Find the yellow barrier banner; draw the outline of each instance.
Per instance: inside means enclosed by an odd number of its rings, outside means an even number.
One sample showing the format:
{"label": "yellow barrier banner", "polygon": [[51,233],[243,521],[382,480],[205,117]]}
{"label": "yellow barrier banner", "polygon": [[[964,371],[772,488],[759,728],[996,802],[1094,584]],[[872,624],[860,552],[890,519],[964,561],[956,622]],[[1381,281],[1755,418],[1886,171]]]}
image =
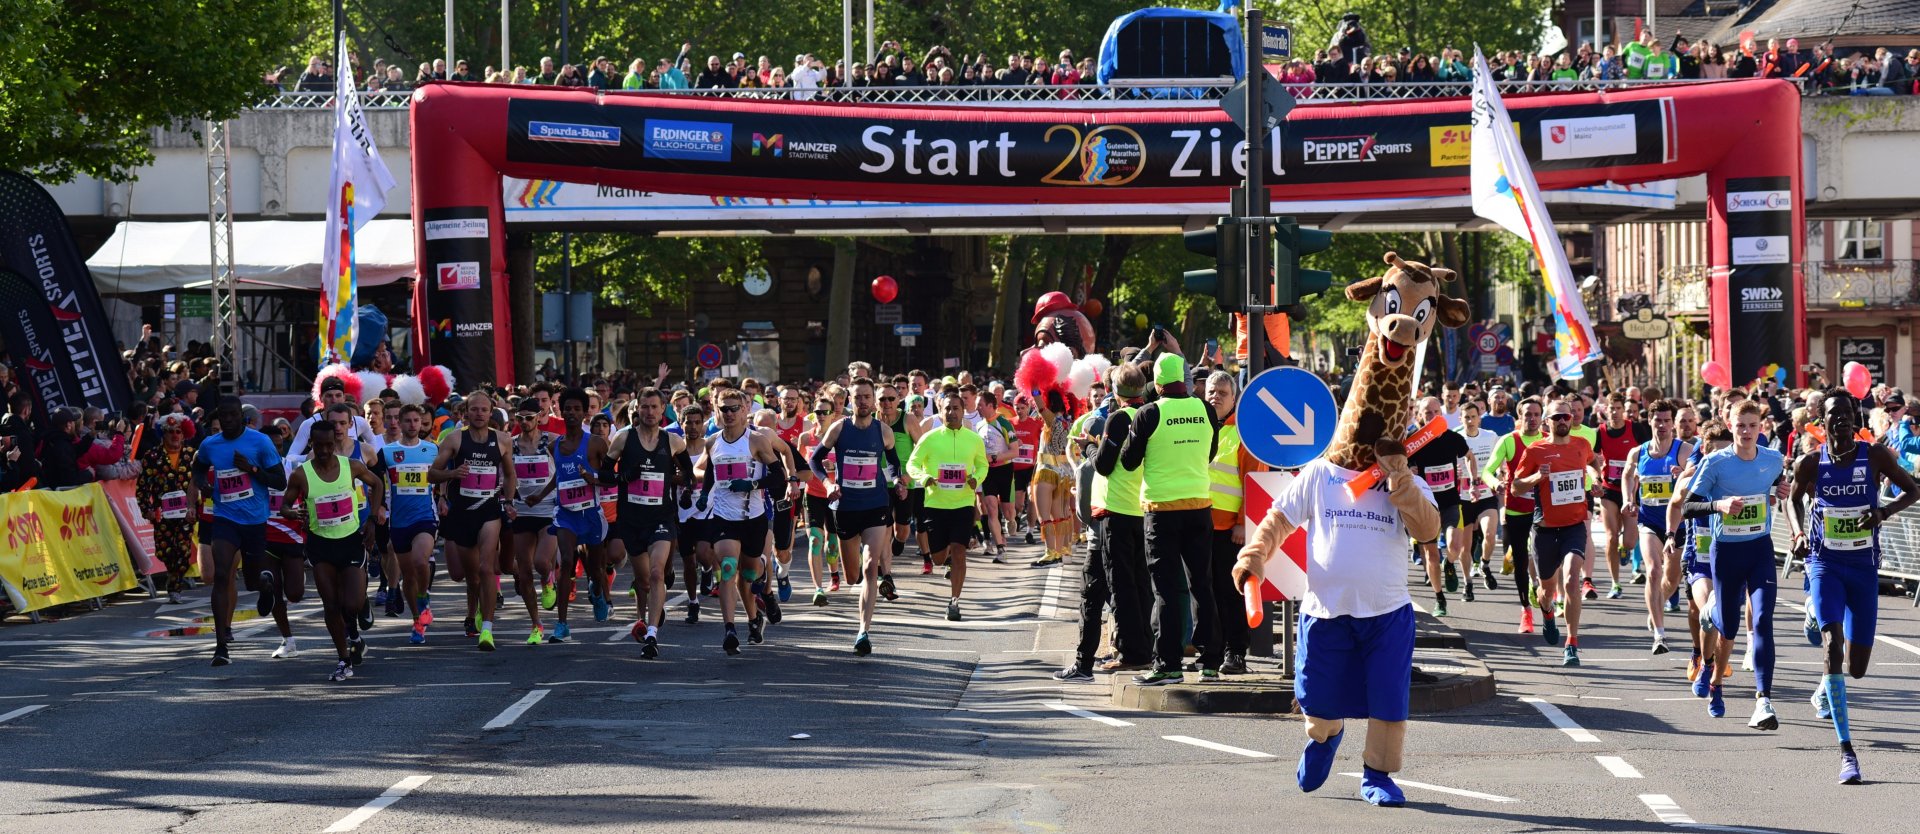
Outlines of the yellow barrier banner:
{"label": "yellow barrier banner", "polygon": [[28,612],[130,590],[138,583],[124,540],[103,491],[97,483],[76,489],[56,492],[37,490],[0,496],[0,512],[6,517],[6,536],[0,550],[0,580],[17,610]]}

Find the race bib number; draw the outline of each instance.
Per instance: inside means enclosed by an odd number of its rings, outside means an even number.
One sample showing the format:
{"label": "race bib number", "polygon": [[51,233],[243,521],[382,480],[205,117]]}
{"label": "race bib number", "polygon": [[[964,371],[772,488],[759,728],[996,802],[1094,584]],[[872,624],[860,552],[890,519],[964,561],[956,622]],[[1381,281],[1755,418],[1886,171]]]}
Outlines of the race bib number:
{"label": "race bib number", "polygon": [[1585,472],[1581,470],[1551,471],[1547,476],[1549,491],[1548,499],[1551,505],[1562,506],[1584,503],[1586,499]]}
{"label": "race bib number", "polygon": [[563,509],[578,512],[594,507],[597,502],[592,488],[584,479],[574,478],[560,481],[557,488],[558,502]]}
{"label": "race bib number", "polygon": [[391,469],[393,482],[393,491],[396,496],[424,496],[429,494],[428,464],[404,464],[395,466]]}
{"label": "race bib number", "polygon": [[1450,465],[1424,467],[1423,476],[1430,488],[1437,492],[1450,490],[1454,488],[1456,477],[1456,466]]}
{"label": "race bib number", "polygon": [[312,500],[313,512],[313,527],[316,531],[337,528],[352,522],[356,517],[354,496],[349,492],[341,492],[316,497]]}
{"label": "race bib number", "polygon": [[1640,503],[1645,506],[1656,506],[1668,504],[1673,494],[1673,475],[1641,475],[1639,481]]}
{"label": "race bib number", "polygon": [[1625,470],[1626,461],[1623,459],[1618,460],[1608,460],[1605,465],[1604,470],[1604,480],[1611,482],[1618,482]]}
{"label": "race bib number", "polygon": [[936,483],[939,488],[952,490],[965,488],[967,484],[967,466],[948,464],[939,466],[937,472]]}
{"label": "race bib number", "polygon": [[1865,507],[1827,507],[1822,514],[1822,546],[1826,550],[1855,551],[1871,547],[1873,540],[1873,530],[1862,526],[1871,508]]}
{"label": "race bib number", "polygon": [[544,487],[553,475],[553,461],[545,455],[517,455],[513,456],[514,472],[521,488],[529,494]]}
{"label": "race bib number", "polygon": [[840,468],[840,484],[843,489],[870,489],[877,486],[879,474],[878,457],[870,453],[854,453],[850,452]]}
{"label": "race bib number", "polygon": [[715,479],[721,482],[734,480],[747,479],[751,477],[750,459],[745,457],[733,456],[716,457],[714,465]]}
{"label": "race bib number", "polygon": [[1721,515],[1720,534],[1730,536],[1743,536],[1769,533],[1770,514],[1768,510],[1767,496],[1763,495],[1741,496],[1744,505],[1740,512]]}
{"label": "race bib number", "polygon": [[160,499],[160,518],[167,520],[183,520],[188,517],[189,507],[185,491],[172,491],[161,494]]}
{"label": "race bib number", "polygon": [[1014,461],[1015,465],[1030,466],[1035,463],[1035,455],[1036,447],[1029,444],[1021,444],[1018,448]]}
{"label": "race bib number", "polygon": [[216,472],[216,491],[221,504],[251,499],[254,495],[252,476],[237,469],[224,469]]}
{"label": "race bib number", "polygon": [[638,480],[629,483],[627,498],[629,503],[646,506],[659,506],[665,503],[666,477],[664,473],[643,472]]}
{"label": "race bib number", "polygon": [[[270,488],[268,491],[270,512],[278,514],[284,506],[284,490],[275,490]],[[212,501],[209,499],[203,501],[204,509],[210,512],[212,507]]]}
{"label": "race bib number", "polygon": [[1710,532],[1697,532],[1694,537],[1695,560],[1698,564],[1711,566],[1712,562],[1711,550],[1713,538]]}
{"label": "race bib number", "polygon": [[461,496],[471,498],[486,498],[493,497],[499,489],[499,468],[493,464],[469,463],[467,475],[462,478],[459,489]]}

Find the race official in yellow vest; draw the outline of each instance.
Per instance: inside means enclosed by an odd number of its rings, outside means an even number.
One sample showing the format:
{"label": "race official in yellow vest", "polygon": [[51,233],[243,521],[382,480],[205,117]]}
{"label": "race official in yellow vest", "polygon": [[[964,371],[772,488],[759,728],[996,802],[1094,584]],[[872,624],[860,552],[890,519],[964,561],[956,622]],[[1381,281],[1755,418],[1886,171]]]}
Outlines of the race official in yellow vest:
{"label": "race official in yellow vest", "polygon": [[1242,607],[1233,603],[1241,594],[1233,585],[1231,571],[1244,541],[1244,481],[1249,472],[1263,471],[1266,467],[1248,453],[1240,441],[1236,410],[1239,393],[1236,377],[1224,371],[1214,371],[1207,379],[1204,397],[1220,424],[1216,437],[1215,452],[1209,464],[1208,474],[1212,504],[1212,559],[1210,564],[1213,596],[1224,655],[1220,671],[1226,674],[1246,674],[1245,658],[1248,646],[1248,629]]}
{"label": "race official in yellow vest", "polygon": [[[1093,674],[1145,670],[1151,667],[1153,647],[1150,624],[1152,599],[1146,561],[1139,470],[1128,471],[1118,465],[1134,417],[1143,404],[1148,385],[1146,373],[1134,364],[1114,365],[1109,375],[1115,396],[1102,431],[1102,440],[1094,461],[1095,476],[1090,489],[1091,515],[1102,545],[1098,552],[1090,551],[1082,587],[1080,639],[1072,665],[1056,677],[1063,681],[1085,681]],[[1114,611],[1114,658],[1096,667],[1102,610],[1110,597]]]}
{"label": "race official in yellow vest", "polygon": [[1139,686],[1157,686],[1181,681],[1190,598],[1194,619],[1193,642],[1200,653],[1198,662],[1202,681],[1217,681],[1224,653],[1219,634],[1211,576],[1212,546],[1212,502],[1208,468],[1215,455],[1218,423],[1210,406],[1190,392],[1183,358],[1167,352],[1154,360],[1154,381],[1160,398],[1141,407],[1132,421],[1120,463],[1128,471],[1140,470],[1146,546],[1154,596],[1154,668],[1132,679]]}

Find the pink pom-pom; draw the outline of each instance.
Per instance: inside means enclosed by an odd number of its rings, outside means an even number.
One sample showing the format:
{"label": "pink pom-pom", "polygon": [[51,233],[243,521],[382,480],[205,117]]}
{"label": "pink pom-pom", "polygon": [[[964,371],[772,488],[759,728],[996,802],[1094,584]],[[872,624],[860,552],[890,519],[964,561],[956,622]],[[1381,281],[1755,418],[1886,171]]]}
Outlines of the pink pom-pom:
{"label": "pink pom-pom", "polygon": [[418,376],[428,405],[438,407],[450,397],[454,389],[455,382],[453,374],[445,366],[433,365],[421,370]]}
{"label": "pink pom-pom", "polygon": [[350,400],[357,403],[361,402],[362,381],[346,364],[332,364],[323,368],[316,376],[311,394],[317,403],[321,398],[322,385],[330,378],[340,379]]}
{"label": "pink pom-pom", "polygon": [[1015,374],[1015,382],[1020,392],[1029,394],[1045,392],[1057,388],[1059,378],[1067,369],[1056,366],[1052,358],[1045,350],[1035,348],[1023,352]]}

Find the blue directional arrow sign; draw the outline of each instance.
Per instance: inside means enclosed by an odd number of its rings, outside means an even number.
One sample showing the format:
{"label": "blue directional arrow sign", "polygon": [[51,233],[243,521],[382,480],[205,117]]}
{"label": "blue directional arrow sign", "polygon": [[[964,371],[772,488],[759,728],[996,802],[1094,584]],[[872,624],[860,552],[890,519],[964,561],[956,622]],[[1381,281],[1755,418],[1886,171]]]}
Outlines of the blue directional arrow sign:
{"label": "blue directional arrow sign", "polygon": [[1300,467],[1320,456],[1330,444],[1337,419],[1337,409],[1332,392],[1324,381],[1310,372],[1296,367],[1277,367],[1263,372],[1250,381],[1236,406],[1237,422],[1242,443],[1252,455],[1263,463],[1278,468]]}

